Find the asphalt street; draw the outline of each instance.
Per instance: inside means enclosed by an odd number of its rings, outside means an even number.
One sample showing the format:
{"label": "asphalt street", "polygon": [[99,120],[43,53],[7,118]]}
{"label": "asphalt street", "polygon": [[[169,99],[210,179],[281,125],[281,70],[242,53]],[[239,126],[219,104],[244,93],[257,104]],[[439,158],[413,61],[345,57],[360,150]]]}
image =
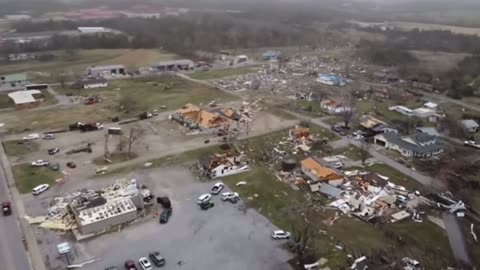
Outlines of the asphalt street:
{"label": "asphalt street", "polygon": [[[0,255],[1,269],[12,270],[27,270],[31,269],[26,251],[22,241],[22,237],[14,207],[13,207],[13,212],[11,216],[0,216]],[[0,201],[12,201],[8,191],[7,181],[6,180],[2,165],[0,167]]]}

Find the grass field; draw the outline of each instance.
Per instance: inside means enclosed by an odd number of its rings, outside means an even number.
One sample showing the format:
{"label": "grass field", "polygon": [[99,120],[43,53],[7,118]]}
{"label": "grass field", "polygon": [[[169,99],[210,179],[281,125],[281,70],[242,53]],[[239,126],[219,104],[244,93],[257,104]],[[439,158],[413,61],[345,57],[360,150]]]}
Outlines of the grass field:
{"label": "grass field", "polygon": [[4,141],[3,144],[5,152],[8,156],[20,156],[25,155],[29,153],[37,151],[39,147],[38,143],[34,141],[12,140],[14,141]]}
{"label": "grass field", "polygon": [[23,164],[21,165],[17,165],[12,167],[14,176],[18,190],[22,193],[27,193],[31,192],[33,188],[41,184],[49,184],[51,185],[55,183],[55,180],[61,178],[62,174],[59,172],[52,171],[49,167],[43,167],[39,168],[30,166],[30,164]]}
{"label": "grass field", "polygon": [[[70,90],[65,90],[73,93],[86,96],[91,95],[98,95],[104,100],[98,104],[86,106],[82,105],[72,106],[64,106],[49,110],[42,110],[41,113],[29,110],[5,113],[0,116],[0,120],[4,122],[6,129],[10,132],[17,132],[22,131],[26,128],[33,130],[67,128],[68,124],[79,121],[97,121],[102,122],[109,121],[114,117],[119,117],[122,119],[129,117],[136,116],[141,112],[149,110],[157,109],[161,106],[166,106],[168,110],[174,110],[190,102],[198,104],[205,104],[213,100],[221,102],[233,100],[235,97],[218,90],[202,85],[191,82],[172,76],[157,77],[128,80],[119,80],[111,81],[109,86],[100,90],[76,90],[76,93]],[[121,103],[124,106],[122,111],[120,107]]]}
{"label": "grass field", "polygon": [[136,69],[142,67],[148,67],[160,61],[175,59],[177,56],[173,54],[163,52],[159,50],[147,49],[130,50],[128,49],[97,49],[93,50],[79,50],[73,55],[67,55],[62,51],[55,51],[51,52],[57,57],[54,61],[44,62],[34,61],[22,63],[4,65],[0,66],[0,74],[16,73],[21,72],[29,72],[29,77],[34,82],[42,82],[47,83],[58,82],[60,73],[66,72],[66,81],[71,81],[76,76],[83,74],[87,67],[94,65],[98,66],[103,65],[122,64],[131,69]]}
{"label": "grass field", "polygon": [[240,68],[232,68],[217,70],[205,71],[201,71],[190,74],[189,75],[190,78],[201,80],[210,80],[217,79],[234,76],[257,72],[256,71],[256,69],[252,67],[244,67]]}
{"label": "grass field", "polygon": [[431,31],[435,30],[448,31],[458,34],[473,35],[480,36],[480,28],[466,27],[455,26],[439,24],[422,23],[412,22],[390,22],[390,24],[401,29],[409,31],[411,30],[418,29],[422,31]]}

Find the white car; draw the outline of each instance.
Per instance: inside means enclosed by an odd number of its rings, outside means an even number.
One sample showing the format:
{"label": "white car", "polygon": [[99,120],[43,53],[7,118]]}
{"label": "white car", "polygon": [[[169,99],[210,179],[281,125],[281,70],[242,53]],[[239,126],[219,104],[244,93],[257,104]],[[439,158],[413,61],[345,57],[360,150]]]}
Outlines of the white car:
{"label": "white car", "polygon": [[35,133],[34,134],[30,134],[24,137],[23,136],[23,140],[32,140],[40,138],[39,134]]}
{"label": "white car", "polygon": [[207,193],[202,195],[198,198],[198,202],[196,203],[200,204],[210,201],[211,197],[212,198],[211,194],[209,194]]}
{"label": "white car", "polygon": [[38,160],[34,161],[30,164],[34,167],[38,167],[49,166],[49,162],[44,160]]}
{"label": "white car", "polygon": [[49,185],[47,184],[42,184],[38,186],[34,188],[33,187],[32,194],[34,195],[38,195],[44,192],[49,189]]}
{"label": "white car", "polygon": [[143,270],[151,270],[153,269],[152,265],[148,259],[149,258],[143,257],[138,260],[138,261],[140,265]]}
{"label": "white car", "polygon": [[276,230],[272,232],[272,238],[275,239],[289,239],[291,234],[289,234],[291,233],[286,231],[280,230]]}
{"label": "white car", "polygon": [[211,190],[211,194],[216,195],[218,195],[224,187],[224,184],[220,182],[217,183],[213,186]]}
{"label": "white car", "polygon": [[56,134],[48,133],[44,135],[43,138],[45,140],[51,140],[55,139],[56,136],[54,135]]}
{"label": "white car", "polygon": [[235,192],[224,192],[226,193],[222,193],[222,200],[225,201],[229,199],[232,199],[239,198],[239,194]]}

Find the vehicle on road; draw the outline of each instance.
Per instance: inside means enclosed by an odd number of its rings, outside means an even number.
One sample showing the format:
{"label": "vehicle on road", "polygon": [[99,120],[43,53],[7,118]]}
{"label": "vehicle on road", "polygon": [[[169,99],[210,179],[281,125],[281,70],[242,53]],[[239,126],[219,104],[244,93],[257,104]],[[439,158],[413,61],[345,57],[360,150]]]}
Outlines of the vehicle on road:
{"label": "vehicle on road", "polygon": [[470,147],[476,149],[480,149],[480,144],[477,144],[475,141],[471,140],[467,140],[469,141],[464,141],[464,146]]}
{"label": "vehicle on road", "polygon": [[203,210],[207,210],[214,207],[214,203],[210,201],[205,201],[207,202],[204,202],[200,204],[200,208]]}
{"label": "vehicle on road", "polygon": [[239,198],[239,194],[235,192],[226,192],[222,193],[222,200],[224,201],[232,199]]}
{"label": "vehicle on road", "polygon": [[23,140],[34,140],[40,138],[39,134],[35,133],[34,134],[30,134],[24,137],[23,136]]}
{"label": "vehicle on road", "polygon": [[11,207],[11,203],[7,201],[6,201],[1,204],[2,210],[2,212],[3,216],[7,216],[11,215],[12,212]]}
{"label": "vehicle on road", "polygon": [[56,136],[54,135],[56,134],[48,133],[44,135],[43,138],[45,140],[51,140],[55,139]]}
{"label": "vehicle on road", "polygon": [[220,182],[217,183],[213,186],[211,190],[211,194],[216,195],[218,195],[224,187],[224,184]]}
{"label": "vehicle on road", "polygon": [[210,201],[211,197],[212,198],[211,194],[206,193],[206,194],[201,195],[198,199],[198,203],[197,201],[198,204],[202,204],[202,203]]}
{"label": "vehicle on road", "polygon": [[159,221],[162,225],[163,224],[167,223],[172,214],[172,208],[165,208],[160,215]]}
{"label": "vehicle on road", "polygon": [[48,149],[48,153],[49,155],[53,155],[59,152],[61,150],[58,148],[51,148],[53,149]]}
{"label": "vehicle on road", "polygon": [[58,171],[60,168],[60,167],[59,163],[54,163],[56,164],[52,164],[50,168],[54,171]]}
{"label": "vehicle on road", "polygon": [[152,265],[148,259],[149,258],[143,257],[138,260],[138,261],[140,265],[143,270],[151,270],[153,269]]}
{"label": "vehicle on road", "polygon": [[38,186],[37,185],[34,189],[33,187],[32,194],[34,195],[38,195],[48,190],[49,188],[49,184],[42,184]]}
{"label": "vehicle on road", "polygon": [[154,251],[149,254],[150,261],[151,260],[155,266],[160,267],[164,266],[166,262],[165,258],[162,257],[158,251]]}
{"label": "vehicle on road", "polygon": [[71,169],[76,168],[76,164],[73,162],[71,161],[66,163],[67,167],[71,168],[73,168]]}
{"label": "vehicle on road", "polygon": [[291,235],[290,232],[285,231],[281,230],[276,230],[272,232],[272,238],[275,239],[289,239]]}
{"label": "vehicle on road", "polygon": [[135,264],[133,260],[127,260],[124,265],[126,270],[138,270],[138,269]]}
{"label": "vehicle on road", "polygon": [[49,166],[49,162],[45,160],[35,160],[37,161],[33,161],[31,164],[31,166],[36,167],[38,167]]}

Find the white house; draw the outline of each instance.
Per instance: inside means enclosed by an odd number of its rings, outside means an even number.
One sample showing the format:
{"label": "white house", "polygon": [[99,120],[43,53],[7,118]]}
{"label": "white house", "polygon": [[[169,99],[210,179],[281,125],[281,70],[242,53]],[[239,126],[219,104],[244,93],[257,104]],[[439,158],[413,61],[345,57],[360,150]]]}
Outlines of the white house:
{"label": "white house", "polygon": [[104,78],[84,78],[74,83],[72,86],[74,88],[88,89],[99,88],[107,87],[108,85],[108,81]]}
{"label": "white house", "polygon": [[204,173],[208,177],[214,179],[226,176],[233,175],[244,172],[249,171],[250,167],[245,163],[241,162],[241,155],[217,154],[201,156],[198,162],[199,167]]}
{"label": "white house", "polygon": [[470,133],[474,133],[478,131],[479,129],[479,125],[475,120],[471,119],[465,119],[467,120],[462,120],[461,123],[465,131],[469,132]]}
{"label": "white house", "polygon": [[436,136],[432,136],[426,133],[418,133],[408,136],[402,137],[400,134],[392,132],[385,133],[374,135],[374,143],[382,145],[387,149],[397,151],[404,156],[409,157],[414,157],[425,158],[434,156],[439,154],[443,152],[443,146],[440,142]]}
{"label": "white house", "polygon": [[414,116],[413,110],[410,109],[406,107],[402,106],[391,106],[393,107],[389,107],[390,112],[391,111],[395,111],[401,113],[401,114],[409,117]]}

